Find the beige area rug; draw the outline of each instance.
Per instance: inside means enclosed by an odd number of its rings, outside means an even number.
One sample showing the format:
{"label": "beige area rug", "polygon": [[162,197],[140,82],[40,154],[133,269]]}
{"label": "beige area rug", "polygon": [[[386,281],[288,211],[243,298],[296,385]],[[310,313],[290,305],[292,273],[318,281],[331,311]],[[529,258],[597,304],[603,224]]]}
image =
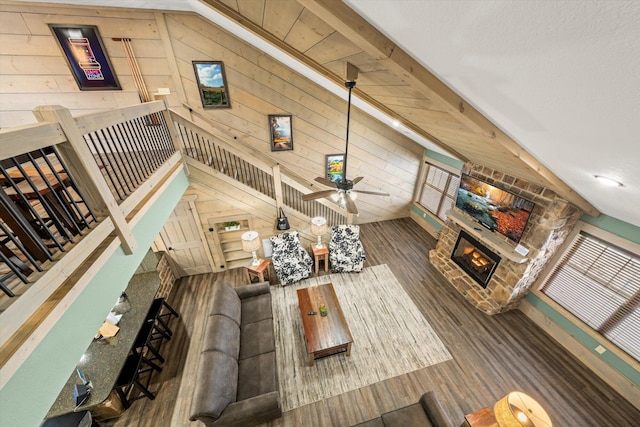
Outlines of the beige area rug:
{"label": "beige area rug", "polygon": [[[451,355],[387,266],[387,264],[365,268],[361,273],[339,273],[308,279],[292,285],[273,287],[272,291],[277,354],[282,405],[285,411],[445,361],[451,359]],[[308,366],[301,316],[298,306],[296,289],[332,282],[354,341],[350,358],[343,353],[316,360],[314,366]]]}

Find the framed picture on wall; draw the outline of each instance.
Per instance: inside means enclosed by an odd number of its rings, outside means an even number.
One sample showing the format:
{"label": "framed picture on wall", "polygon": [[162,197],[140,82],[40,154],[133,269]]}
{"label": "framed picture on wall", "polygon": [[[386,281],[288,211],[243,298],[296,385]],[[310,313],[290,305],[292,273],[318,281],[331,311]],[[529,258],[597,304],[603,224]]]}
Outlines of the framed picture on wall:
{"label": "framed picture on wall", "polygon": [[271,151],[286,151],[293,150],[292,123],[292,115],[269,115],[268,117],[271,140]]}
{"label": "framed picture on wall", "polygon": [[120,90],[121,88],[103,44],[97,27],[90,25],[68,25],[48,24],[58,42],[80,90]]}
{"label": "framed picture on wall", "polygon": [[225,71],[223,62],[219,61],[192,61],[196,77],[203,108],[207,109],[211,108],[231,108]]}
{"label": "framed picture on wall", "polygon": [[338,181],[344,178],[344,162],[345,154],[332,154],[325,156],[325,174],[326,178],[334,182]]}

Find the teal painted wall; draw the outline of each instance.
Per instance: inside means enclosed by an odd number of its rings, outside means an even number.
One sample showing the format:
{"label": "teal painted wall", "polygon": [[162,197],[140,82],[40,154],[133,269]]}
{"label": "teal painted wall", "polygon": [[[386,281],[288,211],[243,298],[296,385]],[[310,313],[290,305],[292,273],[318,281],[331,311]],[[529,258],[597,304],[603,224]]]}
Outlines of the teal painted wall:
{"label": "teal painted wall", "polygon": [[[534,293],[530,292],[524,299],[546,316],[564,331],[583,345],[587,349],[606,364],[619,372],[627,378],[638,387],[640,387],[640,372],[610,351],[600,354],[594,350],[599,344],[608,350],[615,346],[601,344],[572,322],[566,317]],[[640,244],[640,227],[638,227],[615,218],[604,215],[597,217],[592,217],[588,215],[582,215],[581,220],[585,222],[635,243]]]}
{"label": "teal painted wall", "polygon": [[427,149],[425,149],[425,156],[440,162],[457,169],[461,170],[464,165],[464,162],[454,158],[449,157],[438,152]]}
{"label": "teal painted wall", "polygon": [[183,170],[171,183],[132,231],[138,245],[136,251],[130,255],[125,255],[121,248],[116,251],[84,290],[0,392],[0,426],[39,426],[51,406],[100,326],[148,251],[151,245],[188,186],[188,179]]}
{"label": "teal painted wall", "polygon": [[[640,373],[634,368],[618,357],[612,351],[607,351],[601,355],[594,350],[600,344],[584,331],[534,293],[530,291],[525,300],[546,316],[559,327],[587,348],[605,363],[622,374],[640,388]],[[594,217],[584,214],[580,219],[585,222],[635,243],[640,244],[640,228],[612,217],[604,215]],[[424,154],[428,157],[453,167],[461,169],[464,163],[436,152],[427,149]],[[429,212],[414,204],[413,211],[422,217],[440,231],[443,227],[439,222],[435,221]]]}

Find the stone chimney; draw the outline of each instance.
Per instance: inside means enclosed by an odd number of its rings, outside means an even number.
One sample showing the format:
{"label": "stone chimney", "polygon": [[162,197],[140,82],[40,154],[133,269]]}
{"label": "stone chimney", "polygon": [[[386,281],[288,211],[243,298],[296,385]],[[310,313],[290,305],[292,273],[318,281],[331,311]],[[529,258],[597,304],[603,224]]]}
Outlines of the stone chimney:
{"label": "stone chimney", "polygon": [[[536,204],[523,235],[520,244],[529,250],[525,257],[515,253],[516,244],[498,233],[487,230],[475,231],[476,237],[481,243],[493,251],[501,255],[501,259],[486,288],[481,286],[463,270],[450,259],[460,230],[474,231],[473,220],[454,206],[455,213],[450,216],[441,232],[436,248],[430,251],[430,261],[461,294],[473,305],[487,314],[496,314],[516,308],[531,288],[544,266],[564,241],[583,212],[560,197],[553,191],[488,168],[467,163],[462,172],[497,187],[516,194]],[[453,218],[466,218],[465,222]],[[478,235],[488,237],[483,240]]]}

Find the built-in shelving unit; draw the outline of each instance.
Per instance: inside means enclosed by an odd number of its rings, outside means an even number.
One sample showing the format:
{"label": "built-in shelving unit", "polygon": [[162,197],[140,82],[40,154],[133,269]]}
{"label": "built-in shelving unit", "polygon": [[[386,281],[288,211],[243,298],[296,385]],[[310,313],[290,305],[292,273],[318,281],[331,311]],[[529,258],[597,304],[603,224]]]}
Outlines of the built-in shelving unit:
{"label": "built-in shelving unit", "polygon": [[520,264],[526,262],[528,258],[517,252],[513,246],[503,240],[492,231],[482,227],[479,223],[469,218],[455,209],[451,209],[447,214],[448,219],[450,219],[461,227],[484,245],[488,247],[502,257]]}
{"label": "built-in shelving unit", "polygon": [[[252,228],[250,215],[237,215],[235,216],[229,216],[213,218],[208,219],[210,230],[213,231],[214,239],[224,260],[224,269],[231,269],[245,266],[251,258],[251,254],[242,250],[241,235]],[[239,223],[239,228],[235,229],[225,229],[225,223],[234,222]]]}

